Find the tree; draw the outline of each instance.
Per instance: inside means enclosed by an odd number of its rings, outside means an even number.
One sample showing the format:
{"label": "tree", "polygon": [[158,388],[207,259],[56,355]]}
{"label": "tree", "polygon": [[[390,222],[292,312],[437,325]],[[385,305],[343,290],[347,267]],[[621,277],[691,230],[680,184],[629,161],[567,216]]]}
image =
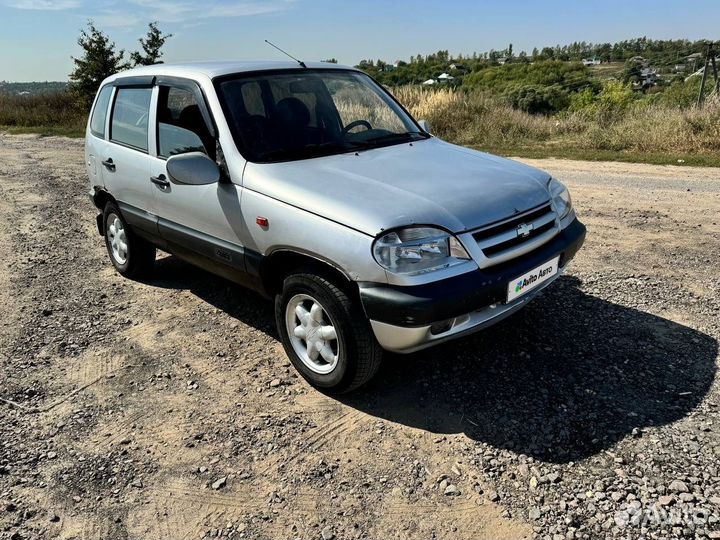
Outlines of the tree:
{"label": "tree", "polygon": [[638,61],[634,60],[628,60],[623,71],[622,77],[623,83],[639,83],[642,77],[642,63]]}
{"label": "tree", "polygon": [[553,48],[549,47],[543,47],[541,52],[540,55],[542,59],[554,59],[555,55],[555,51]]}
{"label": "tree", "polygon": [[72,58],[76,67],[70,75],[70,88],[86,108],[90,106],[102,80],[128,67],[124,59],[124,50],[116,51],[115,43],[110,41],[109,37],[95,27],[90,19],[87,30],[82,30],[77,42],[83,50],[83,56],[79,58]]}
{"label": "tree", "polygon": [[329,58],[329,59],[322,60],[323,63],[329,63],[336,64],[338,63],[337,59],[333,58]]}
{"label": "tree", "polygon": [[131,53],[131,59],[134,66],[144,66],[162,63],[161,59],[163,54],[161,50],[165,43],[174,34],[163,34],[158,27],[158,22],[156,21],[148,24],[148,31],[145,37],[138,40],[142,48],[142,52],[138,51]]}

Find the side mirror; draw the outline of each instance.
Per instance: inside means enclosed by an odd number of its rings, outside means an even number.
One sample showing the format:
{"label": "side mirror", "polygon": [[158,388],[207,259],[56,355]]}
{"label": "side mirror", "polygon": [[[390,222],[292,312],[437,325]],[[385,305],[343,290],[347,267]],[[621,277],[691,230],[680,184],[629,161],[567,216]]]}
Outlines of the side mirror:
{"label": "side mirror", "polygon": [[175,184],[198,185],[206,185],[218,182],[220,179],[220,170],[216,163],[203,153],[199,152],[191,152],[172,156],[168,158],[166,166],[169,177]]}
{"label": "side mirror", "polygon": [[427,133],[431,133],[430,125],[429,124],[426,120],[422,119],[418,121],[419,126]]}

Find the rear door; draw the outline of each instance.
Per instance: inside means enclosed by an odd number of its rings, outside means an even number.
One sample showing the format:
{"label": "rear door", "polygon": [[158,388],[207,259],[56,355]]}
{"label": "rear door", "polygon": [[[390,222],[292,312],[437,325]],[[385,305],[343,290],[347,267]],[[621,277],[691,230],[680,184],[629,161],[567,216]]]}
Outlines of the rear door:
{"label": "rear door", "polygon": [[125,85],[119,82],[116,86],[109,124],[109,139],[100,163],[106,189],[118,202],[121,210],[127,221],[133,226],[156,235],[156,218],[150,212],[151,203],[150,162],[148,153],[149,143],[149,128],[150,106],[153,90],[153,86],[133,84]]}
{"label": "rear door", "polygon": [[103,186],[103,177],[100,162],[103,156],[106,152],[107,143],[106,138],[108,114],[109,106],[112,95],[114,89],[112,85],[106,85],[100,91],[93,107],[86,135],[85,154],[88,173],[90,182],[91,194],[94,192],[94,188]]}

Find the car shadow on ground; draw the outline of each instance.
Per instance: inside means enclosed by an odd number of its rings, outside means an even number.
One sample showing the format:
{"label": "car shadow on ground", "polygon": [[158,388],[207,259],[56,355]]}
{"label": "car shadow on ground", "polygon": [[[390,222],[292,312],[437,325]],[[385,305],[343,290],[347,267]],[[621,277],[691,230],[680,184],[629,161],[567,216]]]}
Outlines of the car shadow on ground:
{"label": "car shadow on ground", "polygon": [[[377,377],[363,390],[337,399],[372,416],[442,435],[461,433],[472,439],[551,462],[577,461],[606,449],[635,430],[671,423],[683,417],[701,402],[714,381],[719,343],[708,335],[664,318],[607,301],[580,291],[578,278],[565,276],[518,313],[493,327],[472,336],[409,355],[388,355]],[[176,289],[187,289],[215,307],[277,339],[271,304],[260,297],[171,257],[158,262],[160,278],[151,284]]]}
{"label": "car shadow on ground", "polygon": [[566,276],[512,317],[474,336],[408,356],[390,355],[382,373],[361,393],[342,399],[347,404],[377,417],[436,433],[465,433],[469,438],[551,462],[576,461],[602,451],[637,429],[666,424],[680,419],[700,403],[713,384],[718,347],[716,339],[672,321],[583,293],[578,278]]}
{"label": "car shadow on ground", "polygon": [[275,327],[273,305],[270,300],[251,290],[214,275],[200,268],[171,255],[167,255],[157,259],[152,279],[145,282],[149,285],[174,290],[186,290],[216,308],[221,310],[241,322],[263,332],[273,338],[279,340],[279,336]]}

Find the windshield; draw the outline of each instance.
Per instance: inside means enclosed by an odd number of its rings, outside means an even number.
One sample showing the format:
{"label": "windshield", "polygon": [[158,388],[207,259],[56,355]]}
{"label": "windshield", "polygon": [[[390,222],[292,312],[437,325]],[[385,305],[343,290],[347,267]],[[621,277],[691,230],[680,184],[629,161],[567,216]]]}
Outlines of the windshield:
{"label": "windshield", "polygon": [[218,94],[237,146],[247,159],[258,162],[286,161],[402,143],[428,137],[387,93],[367,76],[359,72],[338,70],[318,70],[304,69],[281,72],[271,72],[225,77],[216,82]]}

